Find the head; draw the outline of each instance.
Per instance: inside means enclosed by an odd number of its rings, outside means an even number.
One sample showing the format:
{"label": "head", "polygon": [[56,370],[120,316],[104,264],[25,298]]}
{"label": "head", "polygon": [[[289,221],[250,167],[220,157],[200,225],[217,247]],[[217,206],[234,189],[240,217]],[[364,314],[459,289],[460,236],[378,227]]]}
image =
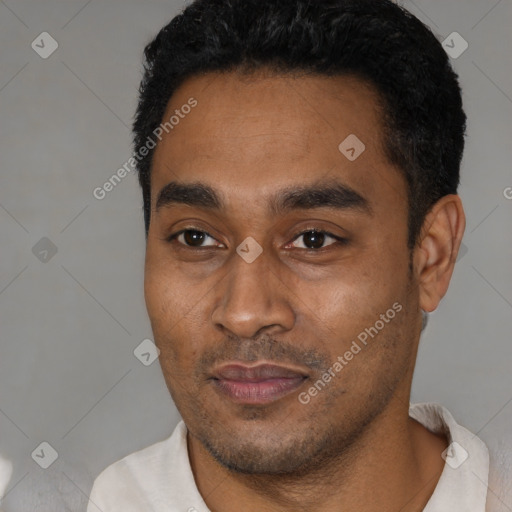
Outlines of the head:
{"label": "head", "polygon": [[[438,40],[418,19],[388,0],[198,0],[170,22],[145,49],[146,65],[134,127],[136,150],[155,140],[139,163],[147,241],[145,287],[146,302],[167,385],[191,433],[217,461],[234,470],[249,473],[291,473],[307,468],[350,446],[384,414],[406,414],[422,319],[421,312],[435,309],[447,289],[464,227],[464,217],[457,190],[465,124],[458,81]],[[263,369],[269,389],[230,386],[240,376],[231,363],[253,366],[268,363],[279,365],[282,370]]]}

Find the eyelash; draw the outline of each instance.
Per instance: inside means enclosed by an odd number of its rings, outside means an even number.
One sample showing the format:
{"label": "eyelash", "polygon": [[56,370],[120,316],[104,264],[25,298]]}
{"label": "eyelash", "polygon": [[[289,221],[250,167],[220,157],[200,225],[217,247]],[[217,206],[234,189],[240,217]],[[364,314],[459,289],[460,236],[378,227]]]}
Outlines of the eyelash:
{"label": "eyelash", "polygon": [[[348,245],[348,239],[337,236],[327,231],[314,228],[309,228],[296,233],[293,237],[290,243],[304,235],[313,232],[326,235],[336,240],[337,241],[319,249],[301,248],[296,248],[306,251],[318,252],[333,245]],[[187,227],[173,234],[166,238],[166,241],[171,243],[182,234],[189,231],[193,231],[201,233],[215,240],[215,237],[206,231],[192,227]],[[199,250],[206,249],[215,248],[214,246],[196,247],[190,246],[179,242],[180,245],[186,248]]]}

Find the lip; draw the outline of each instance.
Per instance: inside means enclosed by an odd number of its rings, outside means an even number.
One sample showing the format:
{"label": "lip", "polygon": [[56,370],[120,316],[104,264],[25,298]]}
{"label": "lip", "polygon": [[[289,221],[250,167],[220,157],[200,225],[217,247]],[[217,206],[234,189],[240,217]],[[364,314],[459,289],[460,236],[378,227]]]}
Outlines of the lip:
{"label": "lip", "polygon": [[217,368],[213,373],[212,380],[217,390],[236,403],[259,405],[271,403],[282,398],[298,389],[308,377],[304,371],[287,367],[265,363],[252,366],[238,363],[230,363]]}

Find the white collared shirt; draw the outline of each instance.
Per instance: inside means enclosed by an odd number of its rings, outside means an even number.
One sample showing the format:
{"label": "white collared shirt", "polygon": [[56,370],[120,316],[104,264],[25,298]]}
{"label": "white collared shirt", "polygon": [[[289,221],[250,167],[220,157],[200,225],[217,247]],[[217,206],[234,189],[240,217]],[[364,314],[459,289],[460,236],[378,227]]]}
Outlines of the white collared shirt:
{"label": "white collared shirt", "polygon": [[6,492],[10,479],[12,475],[13,467],[11,462],[0,455],[0,504],[3,497]]}
{"label": "white collared shirt", "polygon": [[[182,420],[169,438],[130,455],[111,465],[100,474],[94,483],[87,512],[210,512],[196,486],[188,457],[187,442],[187,428]],[[456,422],[451,414],[441,405],[425,403],[411,405],[409,415],[433,432],[446,434],[450,444],[444,456],[446,462],[441,476],[435,490],[423,512],[485,512],[489,466],[489,455],[486,445],[477,437]]]}

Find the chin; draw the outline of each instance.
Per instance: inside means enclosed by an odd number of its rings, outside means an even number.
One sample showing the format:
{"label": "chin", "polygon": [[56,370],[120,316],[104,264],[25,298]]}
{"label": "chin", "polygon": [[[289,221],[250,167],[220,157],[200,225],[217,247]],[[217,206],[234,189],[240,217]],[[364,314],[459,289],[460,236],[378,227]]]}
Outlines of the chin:
{"label": "chin", "polygon": [[[201,430],[196,437],[215,460],[221,465],[229,470],[240,474],[253,475],[298,475],[309,472],[313,468],[324,464],[343,449],[346,440],[345,436],[341,436],[339,431],[335,434],[328,428],[324,430],[315,426],[299,428],[286,432],[284,423],[282,431],[273,426],[261,429],[241,429],[234,433],[228,430],[219,431],[206,427],[203,422]],[[339,438],[338,449],[334,448],[334,437]]]}

